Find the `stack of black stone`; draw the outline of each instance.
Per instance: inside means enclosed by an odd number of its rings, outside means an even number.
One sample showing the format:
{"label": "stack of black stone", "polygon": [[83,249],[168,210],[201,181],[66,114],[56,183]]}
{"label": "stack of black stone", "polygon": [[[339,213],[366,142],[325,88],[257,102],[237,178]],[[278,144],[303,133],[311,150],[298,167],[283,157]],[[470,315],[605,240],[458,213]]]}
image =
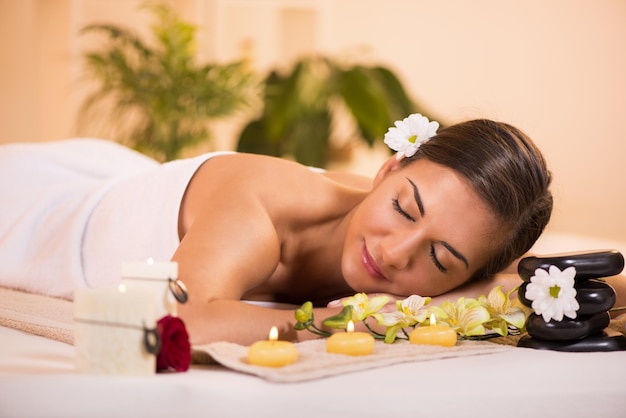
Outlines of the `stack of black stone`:
{"label": "stack of black stone", "polygon": [[580,306],[575,319],[565,317],[560,321],[551,320],[546,322],[541,315],[534,313],[530,314],[526,322],[526,334],[518,341],[518,346],[530,348],[577,352],[606,351],[619,351],[626,350],[626,337],[620,333],[607,328],[610,322],[609,310],[613,307],[616,301],[616,292],[611,286],[600,279],[620,274],[624,267],[624,257],[620,252],[611,250],[569,254],[541,257],[528,257],[521,260],[518,266],[518,272],[523,281],[518,293],[521,303],[530,308],[533,304],[525,296],[526,289],[537,268],[548,271],[550,266],[556,266],[561,271],[572,266],[576,269],[575,283],[574,287],[577,292],[576,299]]}

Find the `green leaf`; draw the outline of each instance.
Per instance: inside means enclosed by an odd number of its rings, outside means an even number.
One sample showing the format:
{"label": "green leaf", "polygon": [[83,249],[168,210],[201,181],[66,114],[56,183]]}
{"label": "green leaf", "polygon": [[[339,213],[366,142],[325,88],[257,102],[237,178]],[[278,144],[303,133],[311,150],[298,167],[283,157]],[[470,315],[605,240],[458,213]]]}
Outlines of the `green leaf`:
{"label": "green leaf", "polygon": [[297,161],[304,165],[318,167],[325,167],[328,157],[327,153],[330,128],[330,116],[327,111],[322,112],[317,112],[309,115],[294,126],[293,133],[291,137],[294,143],[294,156]]}
{"label": "green leaf", "polygon": [[254,153],[259,154],[275,156],[282,156],[282,151],[281,144],[269,139],[266,132],[265,120],[261,119],[257,119],[249,123],[244,129],[240,135],[237,147],[238,152]]}
{"label": "green leaf", "polygon": [[360,129],[362,135],[369,145],[373,145],[374,141],[381,138],[389,127],[389,121],[390,117],[385,101],[382,97],[380,87],[375,84],[362,67],[357,66],[343,71],[339,75],[339,91],[346,104],[351,111]]}
{"label": "green leaf", "polygon": [[298,322],[294,325],[294,329],[298,330],[299,331],[307,329],[307,325],[306,323]]}
{"label": "green leaf", "polygon": [[[414,111],[414,107],[399,79],[390,69],[381,66],[367,67],[358,65],[345,67],[322,55],[299,59],[288,73],[273,71],[264,79],[264,108],[260,119],[263,123],[265,132],[262,141],[280,143],[275,148],[271,147],[272,155],[276,149],[280,149],[280,156],[291,157],[304,164],[325,167],[331,154],[330,138],[332,129],[332,121],[345,116],[344,111],[348,111],[347,117],[352,117],[358,130],[358,136],[372,146],[376,140],[381,140],[394,120],[402,119]],[[247,143],[246,149],[257,148]],[[249,136],[241,140],[252,141]],[[345,106],[337,106],[338,101]]]}
{"label": "green leaf", "polygon": [[298,97],[299,90],[298,87],[300,75],[302,71],[303,65],[298,63],[291,74],[286,77],[282,77],[277,72],[272,72],[268,77],[266,81],[264,117],[266,121],[267,134],[269,138],[277,139],[284,136],[295,119],[297,114],[301,112],[301,102]]}
{"label": "green leaf", "polygon": [[324,320],[323,325],[330,328],[341,329],[346,329],[348,322],[352,319],[352,315],[353,307],[349,305],[343,308],[341,312]]}
{"label": "green leaf", "polygon": [[369,68],[365,70],[371,74],[373,80],[380,85],[380,90],[383,95],[384,99],[389,110],[390,121],[389,126],[396,120],[402,119],[415,112],[415,106],[397,76],[388,68],[380,66]]}

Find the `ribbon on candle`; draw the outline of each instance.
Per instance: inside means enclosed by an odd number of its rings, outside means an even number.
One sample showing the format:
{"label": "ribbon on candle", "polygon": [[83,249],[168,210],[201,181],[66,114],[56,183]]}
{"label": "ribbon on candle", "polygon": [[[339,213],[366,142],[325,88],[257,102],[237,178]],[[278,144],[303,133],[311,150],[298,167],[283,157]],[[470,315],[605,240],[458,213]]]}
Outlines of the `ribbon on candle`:
{"label": "ribbon on candle", "polygon": [[106,321],[96,320],[81,318],[74,318],[74,321],[82,323],[104,326],[123,328],[135,329],[143,331],[143,340],[144,346],[147,352],[155,355],[159,353],[162,345],[161,339],[156,328],[149,328],[144,325],[143,326],[128,324]]}

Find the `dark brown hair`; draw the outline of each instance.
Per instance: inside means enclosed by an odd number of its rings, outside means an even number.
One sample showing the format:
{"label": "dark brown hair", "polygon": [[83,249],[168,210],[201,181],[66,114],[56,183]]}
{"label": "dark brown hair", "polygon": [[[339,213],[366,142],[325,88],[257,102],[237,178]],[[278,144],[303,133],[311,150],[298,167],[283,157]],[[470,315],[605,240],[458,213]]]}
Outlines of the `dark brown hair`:
{"label": "dark brown hair", "polygon": [[551,174],[541,153],[531,139],[518,129],[508,124],[482,119],[478,119],[456,124],[440,130],[438,134],[421,146],[416,154],[410,158],[405,158],[405,164],[417,159],[423,158],[452,169],[467,179],[481,199],[496,216],[499,222],[499,231],[505,232],[485,265],[478,269],[472,278],[485,278],[502,270],[529,250],[542,233],[550,218],[553,206],[552,194],[549,189],[551,182]]}

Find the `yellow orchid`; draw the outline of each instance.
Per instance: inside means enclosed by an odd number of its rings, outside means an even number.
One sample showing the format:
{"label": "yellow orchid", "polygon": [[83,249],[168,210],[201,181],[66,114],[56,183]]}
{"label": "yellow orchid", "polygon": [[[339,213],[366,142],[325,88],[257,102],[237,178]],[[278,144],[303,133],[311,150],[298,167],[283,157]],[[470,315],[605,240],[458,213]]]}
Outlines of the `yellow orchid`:
{"label": "yellow orchid", "polygon": [[423,297],[416,295],[413,295],[401,301],[396,301],[397,311],[389,313],[378,313],[374,315],[378,322],[378,324],[386,327],[385,340],[386,343],[391,343],[395,340],[398,333],[402,328],[410,327],[422,322],[426,319],[428,310],[424,307],[431,302],[431,297]]}
{"label": "yellow orchid", "polygon": [[[447,301],[438,306],[430,306],[431,298],[417,295],[412,295],[403,300],[396,301],[396,312],[379,312],[390,301],[387,296],[368,297],[366,293],[358,293],[341,301],[344,307],[341,312],[324,320],[322,324],[327,327],[344,330],[348,321],[362,321],[367,330],[377,339],[383,339],[387,343],[392,343],[398,338],[398,334],[402,331],[407,340],[408,336],[405,328],[428,324],[430,313],[434,314],[438,323],[449,326],[462,338],[471,339],[479,339],[508,335],[509,331],[522,331],[530,309],[522,306],[518,299],[511,297],[517,288],[513,289],[505,294],[501,285],[491,289],[487,296],[481,295],[478,299],[461,297],[455,302]],[[295,311],[297,330],[307,330],[321,336],[330,336],[331,332],[318,328],[314,323],[312,304],[308,302]],[[371,328],[367,320],[371,317],[375,318],[380,326],[385,327],[385,333]]]}
{"label": "yellow orchid", "polygon": [[502,290],[503,286],[496,286],[491,290],[487,296],[481,295],[478,300],[482,303],[489,312],[492,319],[487,325],[487,327],[502,336],[508,335],[508,328],[509,324],[521,330],[525,327],[526,315],[517,298],[511,301],[511,295],[519,289],[516,287],[505,294]]}
{"label": "yellow orchid", "polygon": [[449,326],[453,329],[461,336],[481,336],[485,334],[485,329],[484,324],[491,319],[489,312],[482,303],[475,299],[461,297],[455,302],[444,301],[440,306],[434,306],[429,309],[436,317],[439,323],[443,323]]}
{"label": "yellow orchid", "polygon": [[385,296],[380,296],[374,297],[370,300],[367,294],[363,293],[358,293],[353,296],[343,299],[342,303],[344,307],[352,306],[352,321],[362,321],[368,317],[374,315],[385,305],[389,302],[389,297]]}

